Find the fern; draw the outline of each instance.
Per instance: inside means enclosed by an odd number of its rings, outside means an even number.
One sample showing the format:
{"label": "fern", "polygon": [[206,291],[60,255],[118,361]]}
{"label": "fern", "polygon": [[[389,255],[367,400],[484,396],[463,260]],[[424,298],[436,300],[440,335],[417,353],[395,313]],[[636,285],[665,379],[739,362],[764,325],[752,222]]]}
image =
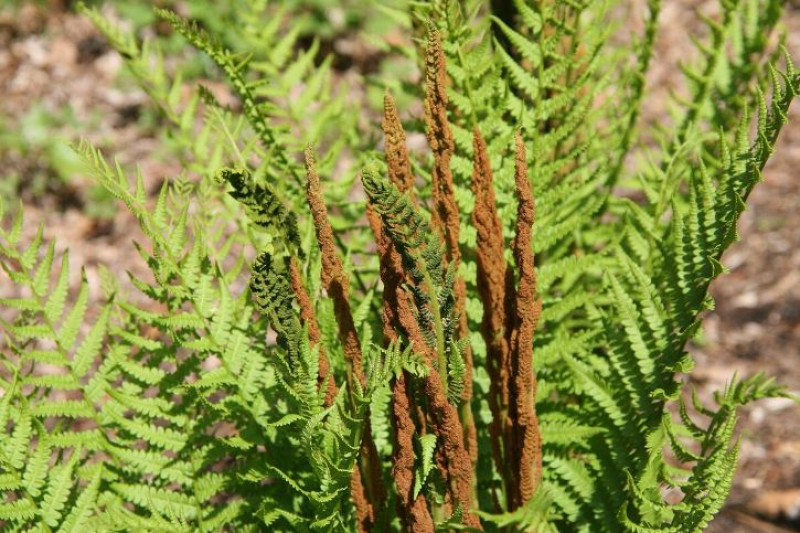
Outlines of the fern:
{"label": "fern", "polygon": [[[91,9],[80,8],[104,33],[162,115],[187,175],[166,181],[152,200],[139,173],[110,162],[86,141],[75,147],[91,175],[135,216],[146,240],[133,246],[148,271],[119,282],[106,272],[98,299],[85,272],[73,288],[68,254],[47,240],[44,227],[24,244],[23,207],[0,230],[0,264],[6,281],[0,301],[1,386],[0,521],[4,530],[281,531],[702,531],[726,501],[736,469],[738,407],[787,392],[763,375],[732,379],[710,406],[703,405],[679,378],[694,365],[687,348],[712,302],[708,285],[724,271],[723,253],[737,238],[736,223],[771,154],[800,85],[791,57],[765,37],[778,27],[782,5],[770,0],[720,1],[719,18],[704,18],[708,36],[695,40],[699,60],[682,68],[687,89],[670,128],[646,132],[639,123],[662,3],[650,0],[643,33],[618,49],[612,46],[614,2],[438,0],[426,3],[367,3],[400,27],[410,28],[426,46],[386,47],[420,62],[425,89],[384,78],[384,154],[372,150],[378,134],[361,131],[354,102],[332,84],[331,63],[318,39],[302,46],[295,5],[245,1],[225,13],[232,30],[220,36],[165,9],[156,13],[220,69],[242,109],[225,107],[204,87],[181,99],[186,80],[166,69],[156,42],[139,42]],[[425,119],[404,123],[391,92],[403,99],[425,97]],[[408,151],[406,132],[426,134],[431,154]],[[335,172],[337,159],[358,153],[350,170]],[[681,491],[679,503],[664,501],[664,488]]]}

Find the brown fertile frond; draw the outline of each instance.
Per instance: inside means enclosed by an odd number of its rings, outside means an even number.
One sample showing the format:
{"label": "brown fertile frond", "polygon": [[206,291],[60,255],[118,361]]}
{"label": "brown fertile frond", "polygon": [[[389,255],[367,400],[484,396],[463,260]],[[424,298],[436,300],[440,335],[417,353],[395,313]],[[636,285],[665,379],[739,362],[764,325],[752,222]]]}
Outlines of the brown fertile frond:
{"label": "brown fertile frond", "polygon": [[[412,415],[412,398],[407,388],[408,374],[404,372],[396,378],[393,384],[392,417],[395,441],[393,456],[393,474],[399,497],[398,508],[405,530],[417,533],[433,533],[435,529],[425,496],[421,493],[414,498],[413,493],[415,469],[415,456],[413,442],[413,437],[417,432]],[[420,333],[413,313],[409,296],[402,287],[406,277],[403,271],[401,259],[384,229],[381,216],[368,204],[367,213],[369,222],[376,239],[380,261],[380,276],[384,286],[383,314],[384,334],[384,345],[399,337],[397,327],[413,333],[407,334],[415,346],[429,349]]]}
{"label": "brown fertile frond", "polygon": [[350,480],[350,490],[355,509],[356,519],[356,523],[359,533],[367,533],[371,530],[371,526],[375,521],[375,511],[366,493],[359,467],[356,465],[352,473]]}
{"label": "brown fertile frond", "polygon": [[[457,270],[461,260],[461,253],[459,247],[459,236],[460,220],[458,206],[455,199],[453,179],[450,165],[454,147],[454,141],[447,115],[448,104],[446,62],[439,33],[432,23],[428,28],[428,42],[426,56],[426,98],[425,102],[427,138],[435,159],[432,177],[433,215],[433,226],[440,234],[446,246],[445,257],[447,263]],[[465,428],[464,440],[469,448],[470,457],[477,460],[476,432],[469,403],[472,395],[473,364],[471,347],[467,346],[463,354],[465,367],[462,416]],[[458,339],[468,338],[469,333],[466,312],[466,285],[462,276],[457,277],[454,288],[455,310],[459,317]]]}
{"label": "brown fertile frond", "polygon": [[473,480],[472,461],[464,445],[463,434],[463,427],[460,421],[456,407],[448,401],[442,385],[441,378],[433,366],[429,364],[429,373],[424,379],[424,388],[433,419],[434,430],[442,443],[444,457],[447,462],[447,478],[451,502],[454,508],[459,505],[464,511],[464,523],[471,528],[482,530],[480,519],[472,511],[472,494]]}
{"label": "brown fertile frond", "polygon": [[426,92],[425,107],[426,133],[429,145],[434,154],[434,166],[432,174],[433,227],[439,231],[446,246],[446,256],[449,261],[460,260],[458,245],[459,217],[454,195],[454,190],[450,162],[454,148],[454,142],[447,116],[448,105],[446,64],[439,31],[431,24],[428,29],[428,42],[426,56]]}
{"label": "brown fertile frond", "polygon": [[[408,290],[402,288],[397,291],[397,301],[396,316],[401,330],[405,333],[407,338],[415,352],[423,355],[429,367],[432,367],[437,358],[436,350],[426,342],[421,332],[415,313],[414,299]],[[417,415],[416,419],[420,425],[420,434],[426,433],[426,426],[427,418],[421,405],[416,405],[417,409]]]}
{"label": "brown fertile frond", "polygon": [[504,244],[501,222],[497,213],[495,198],[492,185],[493,177],[486,150],[486,145],[480,133],[476,128],[473,135],[474,153],[472,187],[475,198],[475,205],[472,216],[472,221],[477,231],[476,254],[478,272],[477,279],[477,286],[485,311],[483,316],[482,333],[491,353],[501,360],[507,358],[508,348],[505,341],[505,332],[507,327],[506,304],[506,275],[507,267],[503,252]]}
{"label": "brown fertile frond", "polygon": [[[405,281],[401,257],[392,244],[391,238],[385,230],[383,221],[372,205],[367,203],[367,217],[374,235],[380,261],[380,278],[384,285],[383,298],[383,319],[385,344],[397,337],[396,329],[399,325],[397,313],[398,307],[398,292]],[[394,100],[387,91],[384,97],[384,115],[382,124],[385,135],[385,149],[390,181],[402,192],[408,193],[410,201],[415,202],[414,189],[414,178],[411,168],[409,155],[406,144],[406,135],[399,117]]]}
{"label": "brown fertile frond", "polygon": [[398,295],[402,285],[405,281],[405,276],[402,269],[401,257],[392,244],[391,239],[384,229],[382,219],[372,206],[367,204],[367,218],[375,238],[379,259],[379,273],[383,286],[383,305],[382,309],[384,345],[388,345],[392,341],[398,337],[396,329],[399,325],[398,316]]}
{"label": "brown fertile frond", "polygon": [[[338,327],[338,333],[348,365],[347,379],[348,389],[352,395],[356,379],[362,387],[366,386],[366,379],[363,369],[361,348],[349,305],[349,281],[337,252],[326,206],[323,200],[319,177],[316,170],[314,153],[310,147],[305,150],[305,158],[307,177],[307,199],[315,226],[318,244],[321,251],[322,267],[321,278],[329,297],[333,300],[335,315]],[[359,533],[366,533],[372,529],[376,518],[374,503],[383,500],[379,496],[383,489],[381,480],[375,476],[377,455],[372,442],[366,438],[362,441],[360,461],[353,470],[350,487],[355,508]]]}
{"label": "brown fertile frond", "polygon": [[411,400],[406,385],[406,376],[401,374],[394,383],[392,404],[396,446],[394,447],[392,475],[395,480],[401,505],[400,514],[405,530],[417,533],[433,533],[435,529],[425,496],[422,492],[414,499],[413,494],[415,462],[413,439],[416,429],[411,414]]}
{"label": "brown fertile frond", "polygon": [[307,199],[312,215],[316,231],[318,243],[322,257],[322,281],[328,294],[332,298],[339,331],[339,336],[343,346],[343,350],[353,374],[360,382],[362,386],[366,386],[366,379],[363,371],[361,347],[356,331],[348,301],[349,295],[349,282],[336,248],[332,228],[328,218],[327,209],[322,197],[320,182],[315,166],[315,158],[312,149],[308,148],[305,152],[305,157],[307,176]]}
{"label": "brown fertile frond", "polygon": [[303,282],[296,257],[292,256],[289,263],[290,283],[299,306],[301,322],[307,326],[310,343],[312,347],[318,347],[319,372],[318,379],[318,387],[325,390],[324,406],[329,407],[332,403],[338,391],[334,378],[331,372],[330,364],[324,347],[321,342],[321,335],[311,300]]}
{"label": "brown fertile frond", "polygon": [[[416,431],[410,409],[410,401],[404,380],[409,379],[405,372],[393,382],[393,422],[395,429],[394,464],[394,477],[400,499],[398,506],[400,515],[408,531],[433,532],[433,522],[428,511],[427,502],[423,494],[413,499],[414,460],[413,437]],[[402,285],[405,280],[399,253],[394,249],[390,237],[384,230],[381,216],[368,204],[367,211],[368,219],[376,239],[380,261],[380,277],[384,285],[382,310],[384,345],[388,345],[399,337],[398,329],[401,323],[399,315],[399,301],[405,297]]]}
{"label": "brown fertile frond", "polygon": [[453,151],[454,143],[447,117],[447,108],[448,104],[446,62],[440,35],[434,24],[430,22],[427,33],[426,64],[425,72],[426,78],[426,98],[425,103],[427,134],[430,146],[434,153]]}
{"label": "brown fertile frond", "polygon": [[541,436],[535,407],[536,381],[533,365],[533,341],[535,329],[541,313],[541,302],[537,294],[537,282],[531,243],[532,228],[534,221],[534,200],[527,172],[524,143],[518,131],[516,138],[515,184],[519,202],[516,224],[516,234],[513,246],[513,252],[520,276],[515,305],[514,327],[511,340],[513,353],[512,368],[514,379],[513,398],[515,402],[512,418],[515,424],[515,457],[518,461],[519,485],[518,506],[522,505],[532,497],[540,482],[542,465],[541,448]]}
{"label": "brown fertile frond", "polygon": [[323,284],[327,286],[334,282],[338,283],[342,288],[345,294],[349,294],[349,280],[345,274],[335,246],[333,232],[329,222],[327,208],[322,197],[320,181],[316,168],[316,156],[310,147],[305,150],[305,163],[307,175],[307,199],[313,218],[319,246],[322,253],[322,262],[323,266],[321,274]]}
{"label": "brown fertile frond", "polygon": [[[360,450],[360,455],[361,467],[367,476],[364,485],[367,492],[370,496],[369,505],[373,510],[371,515],[369,515],[369,521],[364,524],[367,531],[373,530],[375,525],[376,520],[378,513],[373,509],[382,505],[387,499],[386,488],[383,481],[381,467],[381,460],[378,454],[376,446],[372,436],[371,422],[368,409],[365,419]],[[354,470],[358,470],[358,466]]]}
{"label": "brown fertile frond", "polygon": [[472,186],[475,197],[475,205],[472,216],[472,222],[477,231],[476,253],[477,267],[477,288],[484,309],[481,332],[487,347],[486,361],[490,379],[489,404],[492,415],[490,430],[493,458],[509,493],[513,492],[513,468],[509,461],[511,425],[509,417],[510,391],[510,350],[508,335],[510,317],[507,308],[514,297],[513,280],[508,279],[511,275],[504,258],[504,242],[501,222],[498,216],[492,183],[493,177],[487,153],[486,145],[479,131],[476,127],[473,134],[474,154]]}
{"label": "brown fertile frond", "polygon": [[415,306],[412,294],[408,290],[402,289],[398,292],[398,298],[397,317],[401,327],[416,353],[423,355],[431,368],[437,360],[438,355],[435,347],[428,344],[425,339],[420,328],[415,311]]}
{"label": "brown fertile frond", "polygon": [[385,149],[389,178],[401,191],[413,194],[415,181],[411,166],[409,154],[406,142],[406,135],[399,117],[395,102],[391,95],[387,92],[384,97],[384,115],[382,124],[385,137]]}
{"label": "brown fertile frond", "polygon": [[477,529],[482,529],[479,518],[469,511],[472,507],[472,497],[473,475],[471,458],[464,444],[464,430],[459,418],[457,408],[448,401],[442,385],[441,377],[435,368],[436,350],[428,345],[423,337],[413,310],[413,299],[409,293],[399,300],[398,319],[414,349],[426,356],[429,374],[423,380],[425,394],[428,400],[434,431],[442,443],[444,456],[447,462],[445,474],[448,485],[450,497],[454,507],[460,504],[465,513],[464,518],[466,524]]}

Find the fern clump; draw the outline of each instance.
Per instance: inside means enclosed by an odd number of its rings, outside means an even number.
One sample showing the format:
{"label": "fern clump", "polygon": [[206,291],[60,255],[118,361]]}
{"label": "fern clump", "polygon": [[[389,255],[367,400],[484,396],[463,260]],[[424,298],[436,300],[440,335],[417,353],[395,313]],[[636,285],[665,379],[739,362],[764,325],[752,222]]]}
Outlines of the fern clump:
{"label": "fern clump", "polygon": [[[74,147],[92,176],[134,214],[147,241],[134,245],[150,272],[145,277],[129,273],[125,283],[106,271],[101,278],[102,298],[92,295],[86,274],[71,288],[69,254],[58,255],[41,227],[32,242],[23,242],[24,209],[20,207],[0,225],[0,265],[6,279],[0,307],[1,387],[0,524],[9,531],[506,531],[701,532],[727,499],[737,461],[736,420],[740,405],[787,392],[763,375],[732,379],[710,407],[700,402],[680,378],[693,367],[687,347],[712,305],[708,285],[723,272],[722,254],[736,238],[736,222],[775,145],[800,82],[791,57],[769,49],[767,36],[778,22],[782,4],[766,0],[720,1],[720,18],[706,20],[708,40],[697,40],[699,63],[684,67],[688,95],[671,128],[648,132],[659,148],[642,146],[638,121],[662,3],[651,0],[644,33],[620,51],[609,46],[611,1],[438,1],[382,8],[425,39],[424,51],[405,47],[423,71],[423,89],[387,80],[382,122],[383,152],[374,151],[376,135],[363,135],[346,93],[331,85],[331,59],[320,57],[318,43],[294,55],[299,29],[280,34],[291,7],[272,12],[264,2],[246,2],[237,10],[243,37],[222,41],[168,10],[158,14],[219,67],[240,100],[241,110],[225,108],[202,86],[187,102],[180,99],[181,79],[170,80],[155,48],[121,32],[93,10],[82,8],[119,51],[174,133],[174,147],[192,176],[166,181],[155,199],[148,198],[141,174],[133,180],[86,142]],[[404,125],[393,95],[424,99],[424,117]],[[359,154],[357,168],[331,180],[337,158],[343,154]],[[406,132],[425,133],[430,153],[411,155]],[[665,488],[681,495],[677,502],[664,498]]]}

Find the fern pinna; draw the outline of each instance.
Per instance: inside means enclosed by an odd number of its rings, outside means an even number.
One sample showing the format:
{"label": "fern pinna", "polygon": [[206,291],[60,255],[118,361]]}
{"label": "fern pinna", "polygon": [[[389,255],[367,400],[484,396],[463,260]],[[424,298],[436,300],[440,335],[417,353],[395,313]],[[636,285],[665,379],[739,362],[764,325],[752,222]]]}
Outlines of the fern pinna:
{"label": "fern pinna", "polygon": [[[356,107],[331,89],[331,58],[320,57],[318,43],[294,56],[299,29],[280,34],[292,8],[245,1],[234,12],[244,34],[227,48],[204,31],[167,10],[158,13],[221,69],[241,101],[241,111],[225,108],[203,88],[183,103],[180,79],[170,80],[157,51],[115,28],[94,10],[82,8],[116,47],[173,132],[173,150],[199,178],[166,181],[152,205],[140,175],[132,187],[124,172],[87,143],[75,147],[93,176],[135,215],[147,241],[134,247],[150,276],[131,273],[125,284],[102,271],[102,296],[92,295],[87,273],[71,288],[68,254],[45,244],[41,228],[26,247],[22,207],[0,234],[0,264],[7,279],[0,305],[2,357],[0,419],[6,434],[0,445],[0,526],[5,531],[494,531],[701,532],[727,498],[736,464],[736,408],[786,391],[761,375],[731,380],[709,408],[676,377],[693,367],[686,349],[711,302],[707,286],[723,271],[722,254],[736,238],[736,222],[771,153],[800,84],[791,59],[772,51],[767,36],[779,21],[782,4],[771,0],[720,0],[719,18],[706,18],[707,36],[697,40],[699,62],[683,67],[688,92],[672,127],[647,132],[662,149],[642,145],[638,116],[645,93],[644,74],[652,61],[661,1],[650,0],[643,33],[620,51],[609,46],[615,2],[437,0],[379,9],[424,37],[423,91],[390,79],[386,84],[424,99],[424,119],[404,124],[391,94],[383,102],[384,155],[369,152],[374,139],[358,134]],[[352,171],[337,182],[328,178],[340,153],[363,153],[359,189]],[[431,154],[414,154],[405,132],[426,134]],[[295,154],[315,139],[325,155],[306,149],[305,164]]]}

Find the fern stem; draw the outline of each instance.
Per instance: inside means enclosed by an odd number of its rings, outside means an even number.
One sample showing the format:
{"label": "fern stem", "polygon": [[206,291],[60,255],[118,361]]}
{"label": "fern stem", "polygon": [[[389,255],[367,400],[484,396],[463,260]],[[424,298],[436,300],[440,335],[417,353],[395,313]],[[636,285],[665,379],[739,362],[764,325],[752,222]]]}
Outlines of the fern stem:
{"label": "fern stem", "polygon": [[227,123],[221,115],[218,108],[215,106],[211,106],[212,111],[220,124],[223,132],[241,167],[245,169],[248,165],[238,146],[236,140],[228,127]]}
{"label": "fern stem", "polygon": [[315,156],[309,147],[305,153],[307,174],[307,199],[312,215],[317,234],[317,240],[322,256],[322,282],[334,303],[336,319],[339,326],[339,335],[348,363],[348,382],[351,393],[355,390],[353,380],[357,379],[363,388],[366,384],[366,378],[363,371],[361,347],[355,327],[349,305],[349,281],[337,252],[333,237],[333,231],[328,218],[327,209],[322,198],[319,178],[315,166]]}
{"label": "fern stem", "polygon": [[447,350],[441,313],[438,303],[438,295],[427,267],[423,258],[420,262],[422,269],[424,283],[423,288],[428,295],[430,300],[430,309],[433,315],[435,331],[436,346],[438,357],[438,371],[441,373],[442,385],[445,395],[447,395],[448,386],[447,373]]}
{"label": "fern stem", "polygon": [[[367,383],[363,368],[361,346],[349,305],[349,281],[337,252],[333,237],[333,233],[322,196],[320,180],[315,167],[315,155],[309,147],[305,153],[307,177],[307,199],[312,215],[317,235],[317,240],[322,256],[322,282],[333,301],[339,336],[348,364],[347,372],[348,388],[352,401],[357,385],[361,391],[366,387]],[[386,500],[379,468],[380,461],[369,431],[369,422],[362,435],[360,464],[354,469],[351,490],[357,510],[359,528],[363,531],[369,531],[375,523],[377,514],[375,507]]]}
{"label": "fern stem", "polygon": [[507,333],[510,326],[507,305],[513,298],[513,283],[509,283],[509,274],[503,252],[504,244],[502,224],[498,216],[492,181],[493,177],[486,150],[486,145],[477,127],[473,134],[474,153],[472,187],[475,198],[475,206],[472,216],[472,222],[477,231],[476,253],[477,269],[477,288],[484,310],[481,326],[481,333],[487,348],[486,363],[490,378],[489,405],[492,412],[492,420],[489,427],[493,459],[508,494],[513,493],[513,481],[512,464],[509,456],[511,443],[508,410],[510,402],[509,381],[510,377],[509,348]]}
{"label": "fern stem", "polygon": [[517,268],[520,273],[520,281],[516,293],[514,325],[509,343],[512,350],[513,399],[512,418],[514,425],[514,452],[517,463],[516,470],[519,481],[516,505],[521,507],[532,497],[540,482],[542,469],[541,438],[536,410],[536,379],[533,367],[533,339],[542,306],[537,294],[537,283],[531,244],[531,233],[534,220],[534,201],[527,173],[525,150],[521,134],[517,131],[516,140],[515,184],[519,202],[513,250]]}
{"label": "fern stem", "polygon": [[395,444],[393,458],[393,474],[402,506],[402,512],[401,517],[407,530],[416,533],[434,533],[434,528],[433,520],[428,509],[427,500],[423,492],[414,496],[414,473],[415,457],[413,443],[413,435],[417,432],[411,414],[411,398],[406,385],[406,376],[400,375],[395,380],[392,397],[393,423],[395,434]]}
{"label": "fern stem", "polygon": [[321,335],[311,299],[303,283],[296,257],[293,254],[290,258],[289,269],[290,281],[294,294],[299,306],[300,318],[307,327],[310,342],[312,347],[317,347],[319,353],[318,358],[319,362],[318,385],[325,393],[324,404],[327,408],[332,404],[338,390],[324,346],[321,341]]}
{"label": "fern stem", "polygon": [[400,191],[408,193],[413,202],[415,180],[406,143],[406,134],[402,125],[394,99],[388,91],[384,94],[384,111],[382,125],[385,138],[385,151],[389,177],[391,182],[395,184]]}

